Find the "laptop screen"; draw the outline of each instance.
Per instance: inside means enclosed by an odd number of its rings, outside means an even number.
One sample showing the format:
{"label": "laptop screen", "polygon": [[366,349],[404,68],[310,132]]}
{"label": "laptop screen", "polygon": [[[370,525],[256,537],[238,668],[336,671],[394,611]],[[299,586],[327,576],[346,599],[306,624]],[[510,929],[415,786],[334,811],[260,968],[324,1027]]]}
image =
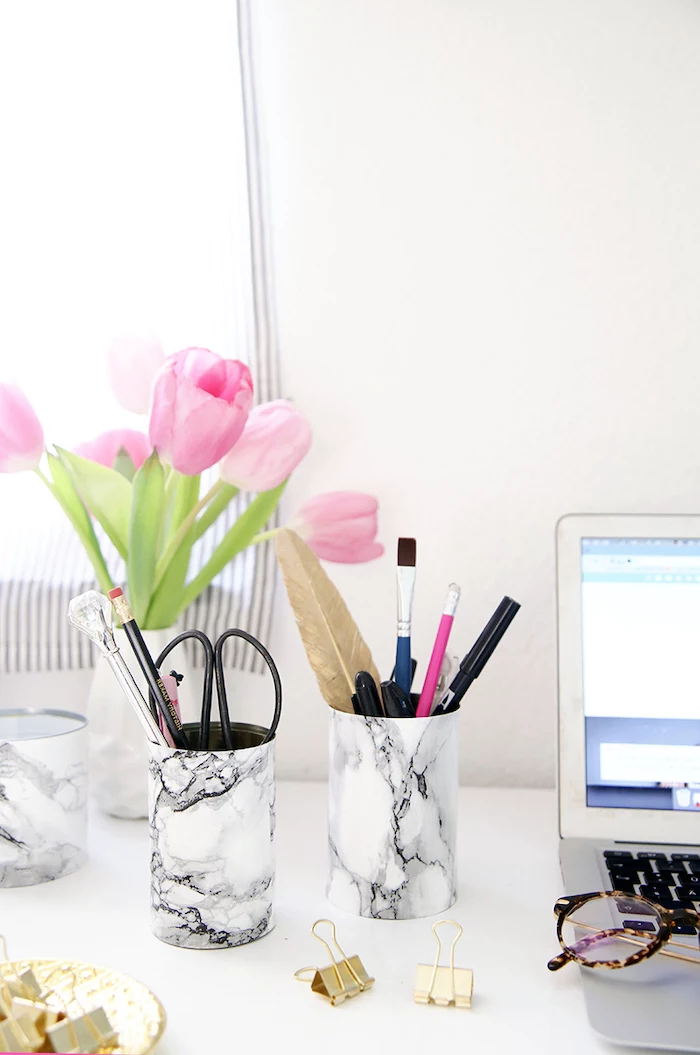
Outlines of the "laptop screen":
{"label": "laptop screen", "polygon": [[700,810],[700,540],[584,538],[581,543],[583,688],[586,743],[587,806],[671,810]]}

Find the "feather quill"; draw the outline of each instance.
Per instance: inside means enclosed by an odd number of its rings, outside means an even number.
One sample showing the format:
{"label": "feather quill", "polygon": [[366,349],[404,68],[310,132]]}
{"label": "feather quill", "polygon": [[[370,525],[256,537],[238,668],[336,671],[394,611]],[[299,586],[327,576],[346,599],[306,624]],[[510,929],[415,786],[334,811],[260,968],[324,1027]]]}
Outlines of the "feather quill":
{"label": "feather quill", "polygon": [[289,599],[308,658],[326,702],[335,709],[353,713],[351,697],[355,690],[355,674],[362,670],[369,671],[378,686],[380,679],[369,649],[359,631],[339,592],[327,575],[313,552],[297,534],[288,528],[282,528],[276,536],[276,553]]}

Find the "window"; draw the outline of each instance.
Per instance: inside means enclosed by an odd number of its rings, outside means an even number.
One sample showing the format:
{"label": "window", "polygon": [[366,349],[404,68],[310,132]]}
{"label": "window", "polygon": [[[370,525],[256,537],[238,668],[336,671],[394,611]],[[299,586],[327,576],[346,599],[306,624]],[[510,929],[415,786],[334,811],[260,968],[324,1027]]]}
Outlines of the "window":
{"label": "window", "polygon": [[[108,389],[102,354],[110,338],[124,332],[155,332],[168,352],[195,344],[250,362],[259,401],[278,396],[275,335],[264,249],[261,184],[247,0],[202,0],[195,5],[162,0],[124,0],[108,7],[81,0],[67,1],[5,5],[0,16],[0,89],[2,93],[3,181],[0,264],[4,308],[0,318],[0,377],[20,383],[41,417],[47,440],[68,447],[118,424],[145,429],[146,422],[120,409]],[[0,527],[0,669],[48,669],[92,663],[93,657],[63,623],[68,598],[91,580],[91,569],[61,512],[31,473],[0,479],[3,515]],[[265,637],[271,607],[271,554],[264,548],[246,555],[211,588],[218,597],[202,598],[189,609],[185,625],[205,625],[216,611],[216,624],[249,626],[252,632]]]}

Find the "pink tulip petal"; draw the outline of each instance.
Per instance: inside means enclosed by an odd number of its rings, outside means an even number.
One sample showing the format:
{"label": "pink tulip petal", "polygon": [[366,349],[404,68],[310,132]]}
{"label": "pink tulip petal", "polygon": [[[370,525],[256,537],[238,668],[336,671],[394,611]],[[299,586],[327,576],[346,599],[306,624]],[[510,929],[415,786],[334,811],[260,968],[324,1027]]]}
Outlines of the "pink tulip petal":
{"label": "pink tulip petal", "polygon": [[45,445],[43,429],[31,405],[22,391],[15,385],[0,383],[0,472],[6,473],[29,470],[37,467],[43,454]]}
{"label": "pink tulip petal", "polygon": [[145,434],[134,430],[124,429],[116,429],[107,431],[92,439],[79,444],[75,449],[75,453],[87,459],[108,467],[113,467],[120,449],[124,447],[137,470],[152,452],[151,442]]}
{"label": "pink tulip petal", "polygon": [[345,547],[341,545],[336,546],[311,539],[308,543],[310,547],[316,554],[321,559],[337,563],[364,563],[382,556],[384,552],[384,546],[376,542],[370,542],[354,547]]}
{"label": "pink tulip petal", "polygon": [[151,441],[164,461],[186,475],[196,475],[220,461],[241,435],[252,404],[253,388],[249,370],[244,364],[234,360],[224,360],[207,349],[189,348],[169,357],[155,382],[149,433]]}
{"label": "pink tulip petal", "polygon": [[375,559],[383,554],[384,548],[376,539],[378,502],[374,497],[357,492],[330,492],[315,497],[304,504],[290,523],[290,527],[297,531],[320,558],[341,563],[359,563]]}
{"label": "pink tulip petal", "polygon": [[313,528],[313,538],[322,542],[326,541],[330,542],[342,535],[343,540],[350,544],[372,538],[376,535],[378,524],[377,514],[370,516],[347,519],[339,518],[335,524],[326,524]]}
{"label": "pink tulip petal", "polygon": [[312,432],[309,423],[290,401],[277,400],[255,406],[251,411],[241,436],[222,461],[220,467],[221,476],[226,481],[244,490],[261,492],[269,490],[281,484],[296,467],[308,451],[312,440]]}
{"label": "pink tulip petal", "polygon": [[214,364],[200,375],[197,380],[198,387],[204,391],[217,398],[221,398],[222,394],[226,387],[227,381],[227,375],[223,361]]}
{"label": "pink tulip petal", "polygon": [[149,412],[152,390],[155,377],[165,361],[165,353],[157,338],[150,336],[123,336],[112,339],[106,353],[107,370],[112,390],[121,406],[134,413],[145,414]]}
{"label": "pink tulip petal", "polygon": [[330,521],[375,513],[378,508],[378,502],[375,497],[361,492],[339,491],[325,493],[309,500],[300,508],[299,515],[315,521],[319,518],[329,517]]}

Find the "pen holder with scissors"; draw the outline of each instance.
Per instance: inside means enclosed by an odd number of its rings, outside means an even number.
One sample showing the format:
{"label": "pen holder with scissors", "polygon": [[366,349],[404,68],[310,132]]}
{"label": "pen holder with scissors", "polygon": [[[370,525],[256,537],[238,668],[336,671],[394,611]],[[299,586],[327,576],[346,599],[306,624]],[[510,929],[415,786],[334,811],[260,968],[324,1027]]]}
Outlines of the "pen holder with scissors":
{"label": "pen holder with scissors", "polygon": [[458,711],[425,718],[372,717],[330,710],[329,815],[329,870],[327,892],[329,900],[338,907],[363,916],[382,919],[411,919],[444,912],[456,899],[455,859],[458,791]]}
{"label": "pen holder with scissors", "polygon": [[[199,631],[188,631],[174,639],[157,661],[159,667],[170,650],[187,637],[198,638],[206,652],[202,722],[183,726],[190,744],[187,750],[149,743],[149,812],[151,839],[151,928],[156,937],[175,946],[200,949],[224,948],[246,944],[272,931],[274,924],[275,733],[281,712],[281,684],[274,662],[262,645],[242,630],[227,630],[213,646]],[[275,710],[271,728],[230,721],[223,677],[222,646],[231,635],[245,638],[263,655],[272,675],[275,688]],[[218,687],[220,723],[209,723],[214,670]]]}

